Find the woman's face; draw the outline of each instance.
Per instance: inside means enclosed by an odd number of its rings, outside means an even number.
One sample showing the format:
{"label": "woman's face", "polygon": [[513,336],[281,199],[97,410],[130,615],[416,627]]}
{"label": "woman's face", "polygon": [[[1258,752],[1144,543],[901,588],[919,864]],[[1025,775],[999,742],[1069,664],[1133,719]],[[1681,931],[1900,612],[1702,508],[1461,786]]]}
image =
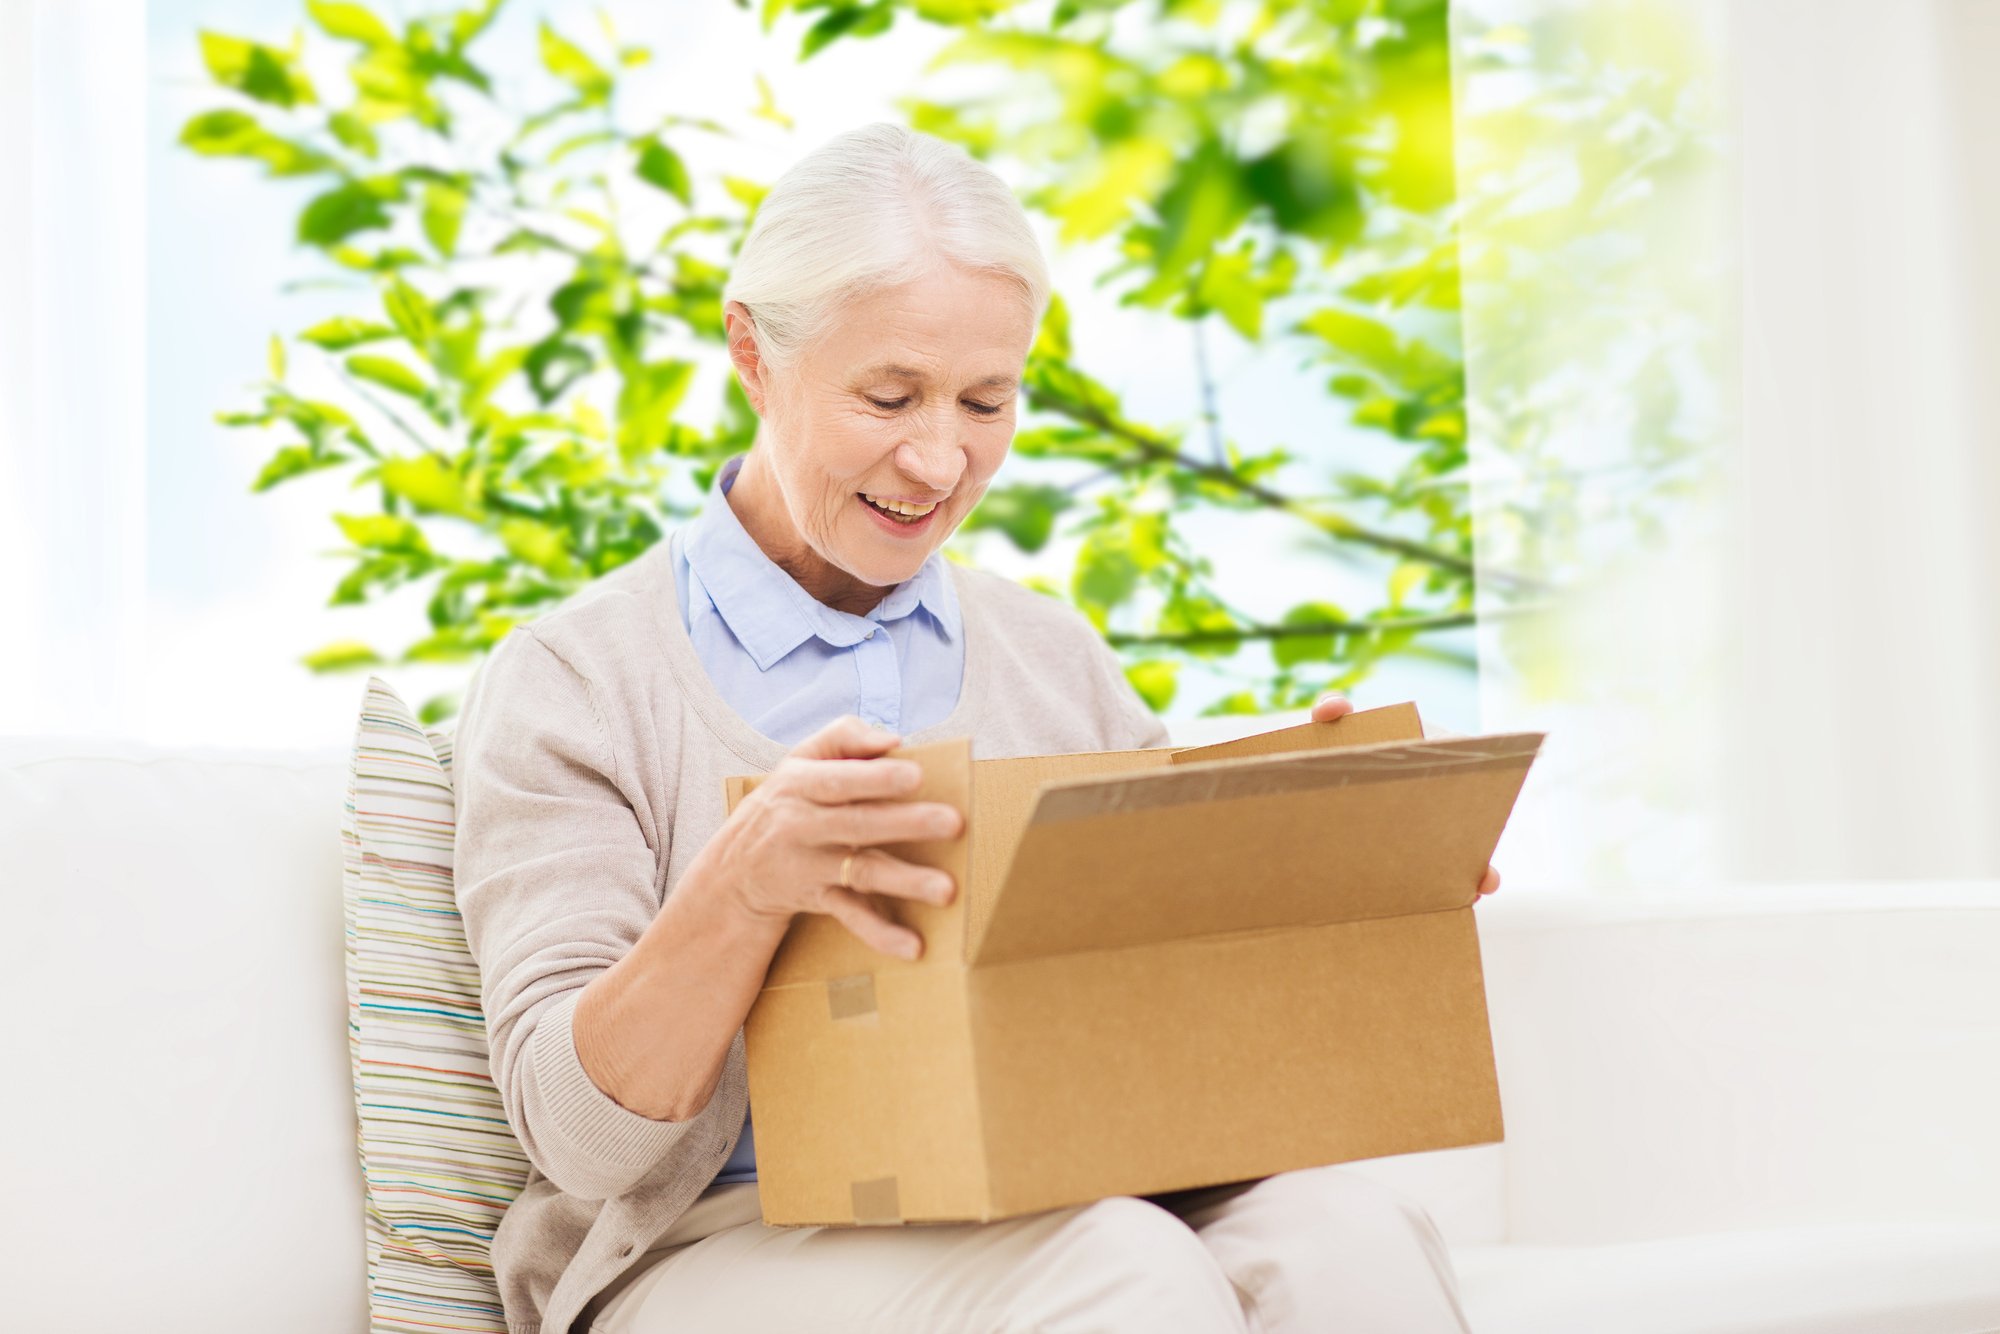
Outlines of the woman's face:
{"label": "woman's face", "polygon": [[[755,353],[753,332],[738,302],[725,309],[731,353],[761,424],[758,440],[730,492],[732,508],[768,554],[825,603],[862,614],[892,587],[914,575],[974,508],[1003,461],[1015,430],[1019,380],[1035,330],[1016,287],[1002,277],[949,267],[934,276],[856,298],[786,377],[768,375]],[[902,518],[885,514],[869,497],[919,513]]]}

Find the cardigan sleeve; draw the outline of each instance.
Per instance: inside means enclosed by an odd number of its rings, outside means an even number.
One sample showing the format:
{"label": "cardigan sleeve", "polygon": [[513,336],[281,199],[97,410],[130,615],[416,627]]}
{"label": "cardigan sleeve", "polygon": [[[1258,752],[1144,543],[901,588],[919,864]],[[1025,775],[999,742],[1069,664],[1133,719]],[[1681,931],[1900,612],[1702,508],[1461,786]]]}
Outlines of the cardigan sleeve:
{"label": "cardigan sleeve", "polygon": [[624,787],[611,737],[585,680],[526,626],[516,626],[494,647],[469,687],[455,732],[455,893],[479,976],[493,1074],[511,1128],[532,1164],[562,1191],[588,1200],[621,1195],[662,1160],[701,1118],[678,1122],[655,1120],[624,1107],[595,1084],[580,1063],[570,1023],[582,988],[631,949],[657,912],[655,854]]}
{"label": "cardigan sleeve", "polygon": [[1080,613],[1077,617],[1088,634],[1088,652],[1097,669],[1101,712],[1106,720],[1106,737],[1103,748],[1108,750],[1149,748],[1169,745],[1170,737],[1165,721],[1147,705],[1130,681],[1115,651]]}

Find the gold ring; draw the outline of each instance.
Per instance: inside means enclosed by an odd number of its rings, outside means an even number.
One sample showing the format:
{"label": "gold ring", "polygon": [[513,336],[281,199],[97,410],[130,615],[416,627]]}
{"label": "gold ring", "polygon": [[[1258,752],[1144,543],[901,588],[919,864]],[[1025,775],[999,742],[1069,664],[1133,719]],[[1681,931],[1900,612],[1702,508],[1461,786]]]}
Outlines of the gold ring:
{"label": "gold ring", "polygon": [[840,867],[839,883],[842,888],[850,890],[856,888],[850,881],[851,864],[858,849],[848,851],[844,857]]}

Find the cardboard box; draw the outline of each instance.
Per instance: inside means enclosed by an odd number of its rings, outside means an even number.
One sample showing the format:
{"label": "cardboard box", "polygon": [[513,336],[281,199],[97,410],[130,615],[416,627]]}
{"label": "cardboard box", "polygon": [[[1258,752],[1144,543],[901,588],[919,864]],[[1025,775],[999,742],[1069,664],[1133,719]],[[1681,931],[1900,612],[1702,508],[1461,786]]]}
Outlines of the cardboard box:
{"label": "cardboard box", "polygon": [[[992,1219],[1102,1198],[1250,1179],[1293,1168],[1502,1139],[1503,1130],[1474,915],[1475,892],[1541,739],[1539,732],[1425,740],[1415,706],[1400,704],[1206,746],[975,760],[967,738],[897,749],[925,770],[915,799],[948,801],[968,814],[958,839],[882,846],[903,859],[950,870],[961,892],[944,908],[876,896],[874,902],[924,936],[924,956],[908,962],[875,952],[825,915],[800,914],[780,946],[745,1026],[763,1219],[772,1224],[885,1224]],[[762,779],[752,774],[724,780],[729,809]]]}

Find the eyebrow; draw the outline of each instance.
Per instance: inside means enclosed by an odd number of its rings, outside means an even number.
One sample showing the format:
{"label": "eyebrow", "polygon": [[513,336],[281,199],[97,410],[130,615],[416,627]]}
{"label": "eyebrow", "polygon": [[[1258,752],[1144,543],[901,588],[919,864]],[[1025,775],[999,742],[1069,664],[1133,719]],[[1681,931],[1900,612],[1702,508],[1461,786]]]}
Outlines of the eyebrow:
{"label": "eyebrow", "polygon": [[[881,363],[864,369],[860,374],[863,378],[884,375],[900,378],[921,380],[925,378],[924,372],[920,369],[897,363]],[[997,386],[1002,387],[1013,387],[1020,381],[1017,375],[1005,373],[994,373],[973,382],[975,387]]]}

